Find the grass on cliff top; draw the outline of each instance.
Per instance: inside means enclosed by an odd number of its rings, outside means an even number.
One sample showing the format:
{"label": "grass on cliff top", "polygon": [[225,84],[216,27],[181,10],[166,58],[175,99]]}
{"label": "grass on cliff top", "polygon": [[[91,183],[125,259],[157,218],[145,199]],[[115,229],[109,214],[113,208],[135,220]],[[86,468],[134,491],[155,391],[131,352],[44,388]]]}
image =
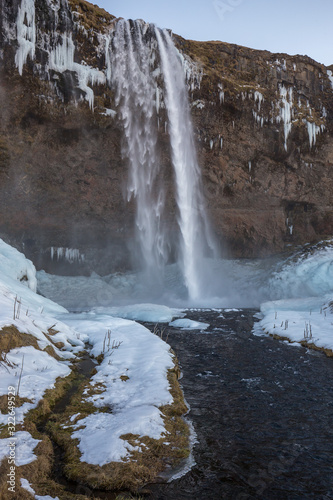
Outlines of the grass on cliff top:
{"label": "grass on cliff top", "polygon": [[115,17],[97,5],[89,2],[85,0],[69,0],[69,4],[73,12],[77,12],[79,15],[78,19],[81,23],[87,30],[92,29],[99,31],[103,31],[107,26]]}
{"label": "grass on cliff top", "polygon": [[263,51],[263,58],[256,57],[256,51],[244,47],[217,41],[201,42],[190,40],[186,40],[180,37],[176,37],[176,43],[178,47],[188,55],[203,68],[204,76],[202,82],[202,90],[206,87],[208,91],[215,90],[218,83],[223,83],[224,90],[232,96],[242,91],[256,90],[258,87],[258,74],[267,72],[268,66],[265,58],[266,52]]}

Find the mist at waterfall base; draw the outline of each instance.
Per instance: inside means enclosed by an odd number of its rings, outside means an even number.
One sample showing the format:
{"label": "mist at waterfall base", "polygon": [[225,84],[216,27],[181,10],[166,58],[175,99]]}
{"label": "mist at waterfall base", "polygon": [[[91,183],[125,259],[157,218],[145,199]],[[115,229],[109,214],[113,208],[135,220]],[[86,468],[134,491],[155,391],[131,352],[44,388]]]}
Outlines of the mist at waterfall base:
{"label": "mist at waterfall base", "polygon": [[315,302],[330,302],[333,296],[333,246],[331,242],[313,247],[309,245],[288,257],[257,260],[204,259],[202,268],[203,294],[200,299],[190,300],[177,264],[165,265],[162,286],[153,288],[147,282],[143,272],[116,273],[105,276],[100,276],[94,273],[89,277],[79,276],[59,276],[47,274],[43,271],[38,272],[38,290],[44,295],[71,310],[80,311],[98,307],[107,308],[119,306],[128,306],[133,308],[137,304],[157,304],[182,309],[194,307],[213,308],[242,308],[251,307],[258,308],[263,302],[280,300],[295,299],[305,300],[304,304],[309,307],[306,301],[309,297],[315,298]]}

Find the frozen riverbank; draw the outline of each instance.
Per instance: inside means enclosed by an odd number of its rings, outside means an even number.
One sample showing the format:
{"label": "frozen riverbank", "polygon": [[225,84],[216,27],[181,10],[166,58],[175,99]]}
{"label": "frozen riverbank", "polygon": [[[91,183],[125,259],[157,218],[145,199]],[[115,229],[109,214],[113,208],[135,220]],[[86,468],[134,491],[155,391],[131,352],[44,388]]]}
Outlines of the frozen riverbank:
{"label": "frozen riverbank", "polygon": [[[117,475],[128,468],[129,462],[141,464],[141,472],[122,485],[135,488],[163,470],[161,456],[166,457],[170,467],[185,457],[188,440],[187,427],[180,418],[187,411],[177,380],[177,367],[169,346],[161,338],[134,321],[96,312],[71,314],[63,307],[35,293],[36,287],[36,272],[31,262],[13,248],[0,241],[0,345],[1,349],[0,370],[1,377],[0,388],[0,454],[1,466],[4,471],[9,467],[11,449],[8,445],[8,439],[15,440],[15,477],[29,480],[35,490],[39,488],[21,467],[41,460],[44,436],[39,435],[37,423],[47,415],[52,415],[52,404],[66,392],[65,385],[71,387],[76,376],[75,366],[84,353],[95,359],[95,370],[77,389],[81,399],[76,405],[69,403],[60,420],[56,418],[57,435],[64,431],[63,446],[75,448],[75,458],[66,465],[77,480],[82,476],[81,463],[85,474],[89,472],[91,481],[109,489],[113,485],[118,488],[123,484],[112,475],[112,464],[118,463]],[[146,461],[152,446],[158,446],[163,452],[155,456],[155,466],[149,468]],[[109,480],[103,482],[96,466],[109,468]],[[183,440],[176,439],[177,431],[183,436]],[[177,447],[183,448],[177,454]]]}

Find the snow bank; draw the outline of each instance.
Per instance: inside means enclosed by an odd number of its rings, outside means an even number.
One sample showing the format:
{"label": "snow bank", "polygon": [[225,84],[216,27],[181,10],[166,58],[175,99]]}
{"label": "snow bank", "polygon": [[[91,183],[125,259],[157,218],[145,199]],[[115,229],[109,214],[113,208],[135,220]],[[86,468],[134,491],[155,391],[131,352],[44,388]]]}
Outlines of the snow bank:
{"label": "snow bank", "polygon": [[13,294],[12,290],[11,283],[7,284],[0,278],[0,329],[4,327],[15,326],[19,332],[33,335],[37,340],[40,349],[45,349],[45,347],[52,344],[45,335],[51,327],[56,332],[52,337],[53,342],[62,342],[67,351],[61,351],[54,347],[56,353],[62,357],[69,358],[73,357],[70,351],[77,352],[81,350],[84,346],[84,338],[80,338],[64,324],[59,321],[49,314],[66,313],[65,309],[46,299],[33,293],[25,286],[18,284]]}
{"label": "snow bank", "polygon": [[180,309],[172,308],[163,305],[151,304],[136,304],[134,305],[106,308],[95,308],[96,312],[103,312],[111,315],[117,317],[134,320],[155,323],[168,323],[176,317],[181,317],[185,315]]}
{"label": "snow bank", "polygon": [[333,350],[333,316],[328,301],[322,298],[307,298],[305,299],[294,299],[269,302],[262,304],[261,311],[263,314],[263,318],[260,323],[261,327],[269,334],[288,338],[292,342],[305,342],[315,345],[320,348]]}
{"label": "snow bank", "polygon": [[111,461],[118,461],[127,456],[130,449],[129,443],[119,438],[123,434],[130,433],[149,436],[158,439],[165,430],[158,406],[172,403],[166,371],[174,366],[169,346],[143,326],[128,320],[92,312],[79,314],[68,314],[61,317],[70,327],[89,339],[89,343],[93,346],[91,352],[96,357],[103,353],[104,358],[100,365],[96,366],[97,373],[92,377],[91,385],[105,388],[102,393],[87,397],[97,408],[108,406],[112,409],[112,414],[95,413],[77,421],[75,427],[86,426],[74,432],[72,437],[80,440],[79,448],[82,454],[81,460],[93,464],[102,465]]}
{"label": "snow bank", "polygon": [[[1,394],[6,394],[9,386],[18,388],[19,384],[19,397],[30,399],[31,403],[27,402],[21,406],[16,408],[15,413],[16,423],[23,422],[24,414],[31,409],[37,406],[38,401],[41,400],[46,389],[50,389],[54,387],[55,381],[58,377],[66,377],[71,371],[68,365],[55,359],[44,351],[40,351],[31,346],[12,349],[7,355],[8,366],[0,365],[0,371],[1,381],[0,390]],[[0,424],[7,424],[8,418],[8,414],[0,414]],[[19,382],[21,371],[22,369],[22,374]]]}
{"label": "snow bank", "polygon": [[288,299],[271,301],[261,304],[262,318],[259,325],[269,334],[287,338],[294,342],[306,342],[321,348],[333,350],[333,317],[331,303],[333,299],[333,249],[331,245],[324,248],[316,248],[288,261],[270,280],[270,287],[281,297],[291,297]]}
{"label": "snow bank", "polygon": [[[16,423],[22,422],[26,412],[37,406],[46,389],[53,387],[56,379],[68,375],[70,371],[67,360],[72,359],[75,354],[83,349],[85,339],[67,326],[56,319],[52,314],[67,313],[66,309],[35,293],[36,283],[36,271],[31,261],[27,260],[24,255],[0,240],[0,337],[3,328],[14,326],[21,334],[29,334],[36,338],[38,349],[31,345],[12,349],[6,355],[6,363],[0,363],[0,395],[7,394],[9,385],[18,388],[20,375],[21,375],[19,397],[28,398],[31,402],[25,402],[21,407],[17,407],[15,413]],[[43,350],[48,346],[52,346],[55,353],[64,361],[58,361]],[[7,423],[8,415],[0,413],[0,423]],[[64,345],[61,349],[57,348],[54,344],[60,342]],[[52,335],[48,331],[52,329]]]}
{"label": "snow bank", "polygon": [[[96,357],[103,355],[100,364],[96,366],[96,373],[89,382],[92,393],[88,390],[84,395],[85,399],[95,405],[96,412],[81,420],[79,414],[70,419],[73,429],[73,438],[78,438],[83,461],[93,464],[100,465],[126,457],[133,448],[119,436],[129,433],[159,439],[166,431],[159,407],[172,403],[167,373],[174,365],[169,345],[143,326],[125,318],[114,317],[115,314],[155,322],[169,322],[175,317],[184,315],[179,310],[151,304],[96,310],[88,313],[72,314],[62,307],[36,294],[18,280],[23,272],[35,279],[35,268],[20,253],[1,242],[0,249],[0,258],[2,274],[0,278],[0,336],[2,327],[13,325],[21,332],[34,335],[39,349],[29,346],[13,348],[6,356],[6,364],[0,364],[0,395],[7,394],[8,386],[19,387],[19,396],[29,400],[15,410],[16,423],[22,422],[27,411],[35,407],[47,388],[52,388],[57,377],[65,377],[71,370],[68,361],[59,361],[41,349],[53,344],[45,334],[51,328],[52,341],[64,343],[61,350],[54,346],[55,352],[65,359],[74,357],[74,353],[83,350],[86,341],[91,345],[91,354]],[[17,433],[18,442],[21,447],[28,443],[31,451],[35,445],[30,435]],[[0,423],[7,423],[8,414],[0,414]],[[5,449],[7,442],[0,439],[0,449]],[[110,407],[110,413],[101,412],[97,410]],[[30,488],[29,483],[24,483],[25,487]],[[96,276],[97,282],[102,281]]]}
{"label": "snow bank", "polygon": [[36,271],[35,267],[31,261],[25,258],[23,254],[0,239],[0,280],[4,277],[14,279],[12,280],[17,280],[26,285],[34,292],[36,292],[37,284]]}
{"label": "snow bank", "polygon": [[169,323],[169,326],[176,327],[188,330],[203,330],[207,329],[210,325],[208,323],[198,322],[186,318],[182,319],[178,319],[173,321]]}
{"label": "snow bank", "polygon": [[269,282],[269,286],[275,296],[287,298],[291,298],[320,297],[326,294],[333,294],[333,247],[329,246],[321,249],[315,249],[310,253],[303,253],[297,258],[289,259],[279,271],[275,272]]}

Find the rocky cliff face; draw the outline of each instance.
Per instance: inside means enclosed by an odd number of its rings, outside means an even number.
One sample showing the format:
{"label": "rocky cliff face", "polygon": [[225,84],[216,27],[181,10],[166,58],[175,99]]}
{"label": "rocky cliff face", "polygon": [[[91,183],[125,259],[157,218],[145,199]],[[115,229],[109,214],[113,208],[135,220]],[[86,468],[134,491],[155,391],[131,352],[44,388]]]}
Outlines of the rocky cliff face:
{"label": "rocky cliff face", "polygon": [[[51,271],[62,262],[64,272],[71,272],[73,263],[102,273],[128,267],[130,262],[128,246],[133,230],[133,203],[127,203],[123,195],[128,166],[121,153],[122,131],[111,81],[112,68],[109,55],[114,17],[83,0],[3,0],[1,12],[0,83],[1,126],[0,133],[0,231],[3,236],[21,246],[36,264]],[[174,40],[184,59],[199,157],[203,175],[205,196],[214,231],[234,256],[254,257],[282,251],[289,245],[316,241],[333,233],[333,175],[333,79],[330,69],[306,57],[273,54],[219,42],[194,42],[175,36]],[[156,119],[162,164],[170,165],[170,151],[162,88],[156,88]],[[176,209],[170,195],[167,207],[171,226],[175,223]],[[168,190],[172,189],[171,169],[164,181]]]}

